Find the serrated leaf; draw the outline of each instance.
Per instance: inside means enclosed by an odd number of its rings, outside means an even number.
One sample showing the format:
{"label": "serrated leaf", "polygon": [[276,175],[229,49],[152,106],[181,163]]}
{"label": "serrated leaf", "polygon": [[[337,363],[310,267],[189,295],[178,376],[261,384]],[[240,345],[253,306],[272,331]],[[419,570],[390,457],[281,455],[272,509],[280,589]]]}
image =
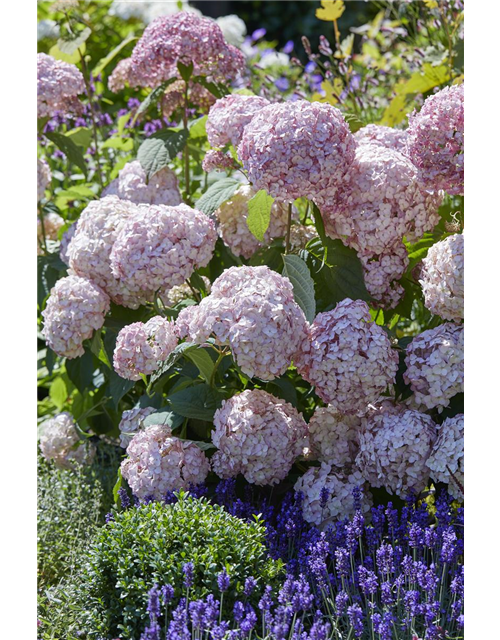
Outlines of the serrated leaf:
{"label": "serrated leaf", "polygon": [[210,442],[197,441],[193,441],[191,442],[197,446],[197,447],[203,451],[205,451],[212,450],[217,448],[214,444]]}
{"label": "serrated leaf", "polygon": [[65,155],[68,161],[76,165],[87,176],[87,167],[82,153],[79,147],[69,138],[65,135],[55,132],[46,132],[44,135],[60,149]]}
{"label": "serrated leaf", "polygon": [[173,430],[182,424],[184,420],[184,417],[170,410],[160,409],[159,411],[151,414],[144,419],[143,422],[144,427],[155,425],[164,425],[168,426],[172,430]]}
{"label": "serrated leaf", "polygon": [[213,214],[218,209],[220,205],[228,200],[235,192],[240,185],[241,187],[241,182],[232,178],[224,178],[212,184],[209,188],[196,203],[196,208],[208,215]]}
{"label": "serrated leaf", "polygon": [[325,21],[333,21],[337,20],[341,17],[345,10],[345,5],[343,0],[321,0],[321,8],[316,9],[316,18]]}
{"label": "serrated leaf", "polygon": [[252,234],[262,243],[264,240],[264,236],[269,226],[270,222],[271,210],[274,199],[271,195],[270,197],[265,190],[259,190],[248,202],[248,208],[247,225]]}
{"label": "serrated leaf", "polygon": [[200,346],[186,351],[185,355],[189,360],[195,364],[204,380],[209,384],[214,368],[214,363],[208,352]]}
{"label": "serrated leaf", "polygon": [[158,132],[144,141],[139,148],[137,157],[147,174],[148,178],[155,174],[163,168],[182,150],[186,143],[188,135],[186,130],[172,131],[167,129]]}
{"label": "serrated leaf", "polygon": [[123,115],[117,120],[117,132],[118,136],[122,136],[126,124],[130,118],[132,113],[128,112]]}
{"label": "serrated leaf", "polygon": [[208,421],[212,421],[214,413],[221,403],[221,398],[216,391],[206,384],[200,384],[184,389],[173,394],[168,397],[169,403],[173,411],[184,417]]}
{"label": "serrated leaf", "polygon": [[66,133],[66,137],[70,138],[75,144],[81,147],[85,150],[89,147],[91,140],[92,135],[90,130],[86,127],[78,127]]}
{"label": "serrated leaf", "polygon": [[190,138],[197,138],[206,136],[206,124],[208,116],[206,115],[195,120],[189,127],[189,132]]}
{"label": "serrated leaf", "polygon": [[49,390],[49,396],[52,401],[58,410],[61,411],[67,399],[68,394],[67,390],[66,385],[62,377],[57,377],[51,382]]}
{"label": "serrated leaf", "polygon": [[299,257],[295,255],[284,255],[283,260],[284,264],[283,275],[289,278],[292,284],[295,300],[303,311],[308,322],[312,323],[316,314],[316,307],[314,285],[309,269],[304,261]]}
{"label": "serrated leaf", "polygon": [[92,71],[92,75],[95,77],[101,73],[105,68],[116,56],[123,48],[131,42],[138,39],[138,36],[130,35],[123,40],[120,44],[104,57],[99,60],[99,61]]}

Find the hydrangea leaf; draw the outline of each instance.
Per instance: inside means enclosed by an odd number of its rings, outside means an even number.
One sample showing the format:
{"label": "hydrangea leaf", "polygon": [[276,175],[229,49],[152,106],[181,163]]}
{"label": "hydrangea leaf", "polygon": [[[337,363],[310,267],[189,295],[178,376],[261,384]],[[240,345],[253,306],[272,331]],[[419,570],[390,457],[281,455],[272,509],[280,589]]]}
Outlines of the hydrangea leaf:
{"label": "hydrangea leaf", "polygon": [[214,363],[208,352],[201,347],[199,347],[188,350],[185,354],[187,358],[195,364],[204,380],[209,384],[214,368]]}
{"label": "hydrangea leaf", "polygon": [[313,322],[315,316],[316,308],[314,285],[309,269],[306,264],[299,256],[293,255],[284,255],[283,260],[284,264],[283,275],[289,278],[292,284],[294,293],[294,298],[303,311],[308,322]]}
{"label": "hydrangea leaf", "polygon": [[269,226],[270,222],[271,210],[274,199],[271,195],[270,197],[265,190],[259,190],[248,202],[248,207],[247,226],[256,239],[262,242],[264,241],[264,236]]}
{"label": "hydrangea leaf", "polygon": [[184,421],[184,417],[172,411],[164,409],[162,409],[159,411],[151,414],[144,419],[143,422],[144,427],[155,425],[167,425],[172,431],[181,425]]}
{"label": "hydrangea leaf", "polygon": [[201,384],[186,388],[171,395],[167,398],[173,411],[184,417],[208,421],[212,421],[215,412],[221,403],[221,398],[216,391],[206,384]]}
{"label": "hydrangea leaf", "polygon": [[219,206],[230,198],[241,184],[241,182],[232,178],[224,178],[212,184],[196,203],[196,208],[208,215],[212,214],[217,210]]}
{"label": "hydrangea leaf", "polygon": [[92,31],[89,27],[85,27],[82,31],[69,38],[62,38],[58,39],[57,44],[60,52],[66,55],[70,56],[76,52],[80,49],[81,51],[81,45],[83,45],[89,37]]}
{"label": "hydrangea leaf", "polygon": [[59,150],[63,152],[69,162],[75,164],[83,172],[86,177],[87,173],[87,166],[81,150],[70,137],[67,136],[54,131],[55,132],[46,132],[44,135],[57,146]]}
{"label": "hydrangea leaf", "polygon": [[184,130],[175,131],[166,129],[160,131],[143,141],[138,151],[138,159],[149,178],[167,165],[182,149],[186,143],[188,132]]}

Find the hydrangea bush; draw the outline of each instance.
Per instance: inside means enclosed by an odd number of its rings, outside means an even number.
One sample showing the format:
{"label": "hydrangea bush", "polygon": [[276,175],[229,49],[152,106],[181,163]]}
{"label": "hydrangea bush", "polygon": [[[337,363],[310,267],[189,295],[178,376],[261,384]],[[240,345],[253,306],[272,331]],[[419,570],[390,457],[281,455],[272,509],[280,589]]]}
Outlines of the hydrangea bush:
{"label": "hydrangea bush", "polygon": [[[237,15],[216,22],[185,4],[162,9],[151,3],[61,1],[40,3],[40,52],[37,59],[38,117],[37,222],[40,453],[48,462],[71,473],[90,462],[102,446],[113,447],[121,461],[113,494],[116,507],[92,548],[90,565],[78,569],[92,610],[77,631],[90,639],[110,633],[117,637],[157,640],[160,620],[173,639],[250,637],[339,640],[389,640],[395,627],[401,639],[461,637],[461,550],[449,521],[430,530],[427,504],[446,488],[451,514],[464,500],[464,243],[463,224],[464,84],[458,51],[463,41],[461,2],[406,3],[380,10],[377,21],[341,35],[338,20],[349,4],[324,0],[317,14],[336,39],[321,36],[317,53],[306,36],[280,48],[264,40],[265,28],[248,35]],[[220,549],[216,560],[183,557],[182,544],[158,560],[154,551],[128,575],[137,530],[161,516],[180,490],[204,494],[241,520],[251,519],[250,496],[257,497],[265,528],[266,553],[289,562],[287,578],[272,595],[259,581],[258,632],[246,568],[227,565]],[[426,24],[438,29],[447,46],[428,52]],[[404,525],[393,523],[393,504],[401,507],[409,494],[413,503]],[[110,568],[116,560],[128,576],[117,596]],[[215,597],[222,612],[230,601],[235,625],[213,614]],[[294,535],[307,530],[311,546],[294,547]],[[430,563],[431,551],[440,554],[441,576]],[[186,518],[178,540],[194,534]],[[446,590],[446,601],[436,595],[436,579]],[[120,526],[130,535],[130,547],[122,545]],[[388,532],[382,532],[380,508],[387,514]],[[197,591],[204,566],[211,576]],[[104,560],[99,544],[111,545]]]}

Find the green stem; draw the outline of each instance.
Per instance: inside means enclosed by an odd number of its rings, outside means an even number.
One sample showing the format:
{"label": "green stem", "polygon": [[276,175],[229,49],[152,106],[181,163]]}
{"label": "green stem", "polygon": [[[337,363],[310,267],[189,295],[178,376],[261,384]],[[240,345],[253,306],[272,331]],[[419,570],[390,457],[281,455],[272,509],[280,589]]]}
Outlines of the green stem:
{"label": "green stem", "polygon": [[286,235],[285,254],[289,254],[288,253],[290,249],[290,234],[291,230],[292,214],[292,203],[288,203],[288,213],[287,226]]}
{"label": "green stem", "polygon": [[[186,200],[187,204],[191,205],[190,188],[190,178],[189,155],[188,143],[186,139],[186,143],[183,152],[184,167],[185,187]],[[185,84],[184,99],[184,106],[183,121],[184,129],[187,133],[188,127],[188,83],[187,80]]]}
{"label": "green stem", "polygon": [[48,253],[46,237],[46,234],[44,222],[44,214],[43,209],[40,209],[39,215],[40,219],[43,241],[43,248],[46,255]]}
{"label": "green stem", "polygon": [[210,387],[214,387],[216,373],[219,366],[222,360],[225,356],[227,353],[225,349],[222,349],[219,353],[219,355],[214,365],[214,368],[211,375],[210,380]]}

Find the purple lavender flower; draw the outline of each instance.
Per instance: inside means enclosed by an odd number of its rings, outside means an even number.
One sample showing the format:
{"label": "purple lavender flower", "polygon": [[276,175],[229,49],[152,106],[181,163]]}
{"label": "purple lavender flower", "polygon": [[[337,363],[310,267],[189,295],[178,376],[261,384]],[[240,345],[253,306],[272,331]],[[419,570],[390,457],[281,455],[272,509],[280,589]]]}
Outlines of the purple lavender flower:
{"label": "purple lavender flower", "polygon": [[160,603],[158,585],[155,584],[148,593],[148,600],[147,611],[149,615],[152,622],[155,622],[160,616]]}
{"label": "purple lavender flower", "polygon": [[284,53],[289,54],[293,51],[294,47],[294,43],[293,40],[288,40],[290,41],[287,41],[282,50]]}
{"label": "purple lavender flower", "polygon": [[364,627],[363,620],[363,612],[361,608],[358,604],[353,604],[347,608],[348,617],[356,638],[360,638],[363,632]]}
{"label": "purple lavender flower", "polygon": [[255,588],[257,583],[254,577],[249,577],[245,580],[244,589],[244,593],[247,597],[251,595]]}
{"label": "purple lavender flower", "polygon": [[217,575],[217,582],[220,592],[223,593],[228,590],[230,583],[230,578],[225,569]]}
{"label": "purple lavender flower", "polygon": [[192,562],[188,562],[183,565],[182,570],[184,574],[184,583],[185,587],[189,589],[193,585],[194,579],[194,566]]}
{"label": "purple lavender flower", "polygon": [[169,584],[165,584],[161,589],[161,593],[164,604],[166,605],[173,599],[174,595],[174,588]]}
{"label": "purple lavender flower", "polygon": [[126,490],[123,487],[118,490],[118,497],[119,495],[120,502],[122,509],[127,509],[131,506],[131,502],[128,494]]}
{"label": "purple lavender flower", "polygon": [[259,28],[252,33],[251,38],[253,42],[254,42],[262,38],[266,35],[267,31],[265,28]]}

